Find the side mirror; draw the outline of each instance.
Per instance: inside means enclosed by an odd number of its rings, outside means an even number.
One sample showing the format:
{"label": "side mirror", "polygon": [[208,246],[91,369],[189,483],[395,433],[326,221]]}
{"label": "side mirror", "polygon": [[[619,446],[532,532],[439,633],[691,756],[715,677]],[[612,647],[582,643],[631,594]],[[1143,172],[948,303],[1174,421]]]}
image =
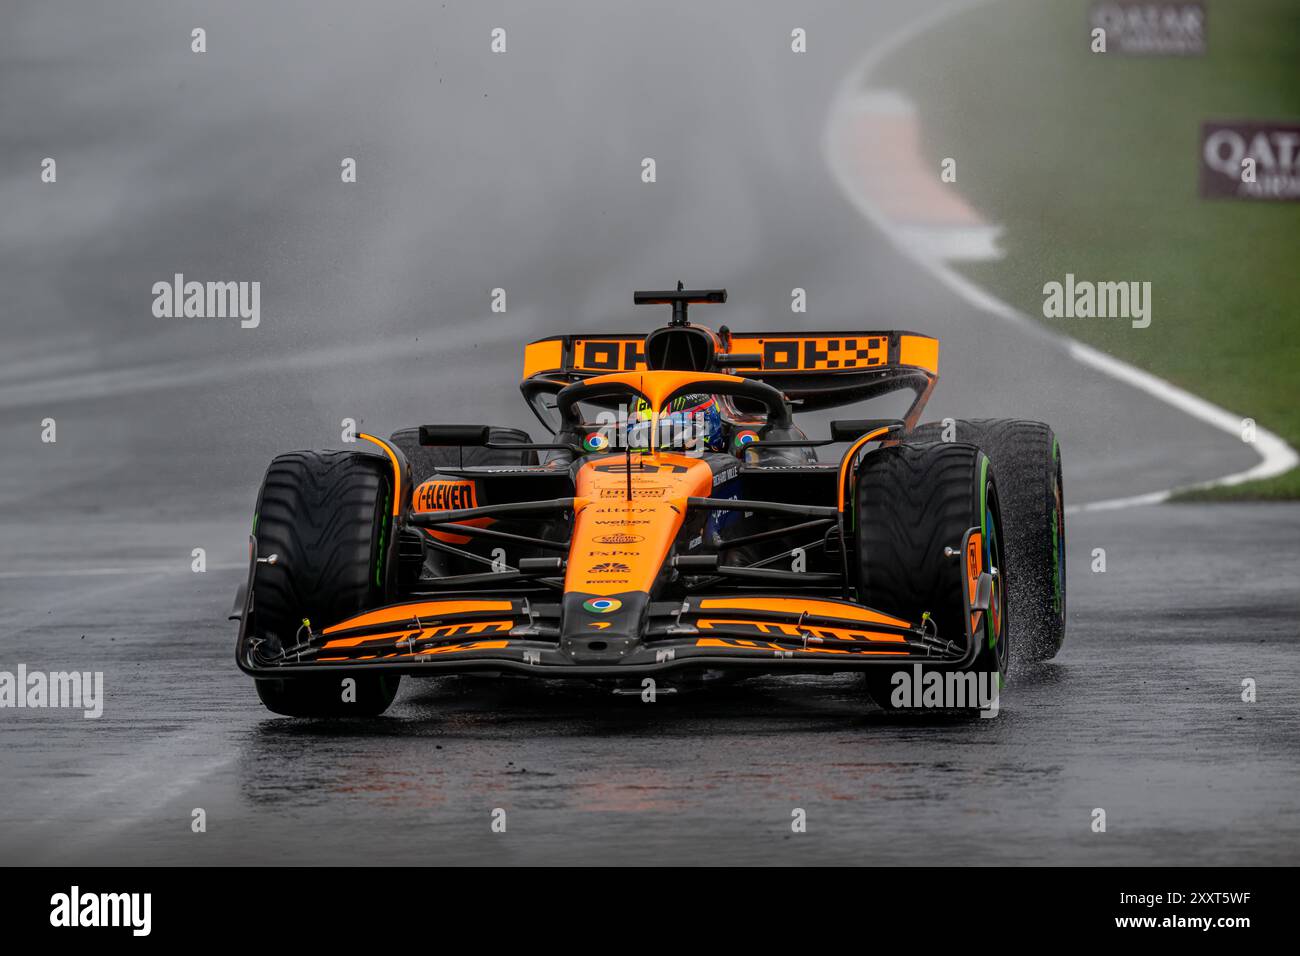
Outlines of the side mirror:
{"label": "side mirror", "polygon": [[482,447],[488,445],[490,438],[490,427],[473,425],[421,425],[419,429],[419,444],[423,446],[455,446]]}
{"label": "side mirror", "polygon": [[854,419],[852,420],[834,420],[830,422],[830,431],[832,439],[837,442],[851,442],[872,431],[885,427],[889,428],[891,432],[896,431],[901,431],[905,428],[905,424],[902,420],[894,419]]}

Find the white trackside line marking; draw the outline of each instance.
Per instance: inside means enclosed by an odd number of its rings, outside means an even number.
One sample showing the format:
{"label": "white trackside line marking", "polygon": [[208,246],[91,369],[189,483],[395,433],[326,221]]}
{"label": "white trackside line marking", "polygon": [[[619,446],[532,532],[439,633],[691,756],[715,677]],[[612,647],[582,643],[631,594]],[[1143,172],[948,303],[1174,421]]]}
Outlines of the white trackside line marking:
{"label": "white trackside line marking", "polygon": [[[1071,339],[1068,343],[1071,355],[1078,361],[1125,382],[1160,399],[1193,417],[1234,436],[1241,435],[1242,418],[1144,370],[1140,369],[1084,344]],[[1257,426],[1253,446],[1262,459],[1252,468],[1216,479],[1145,495],[1083,504],[1074,508],[1081,511],[1100,510],[1165,501],[1178,491],[1236,485],[1249,481],[1274,477],[1300,465],[1300,455],[1278,435]]]}
{"label": "white trackside line marking", "polygon": [[[990,2],[986,0],[957,0],[909,23],[871,48],[845,79],[832,102],[823,140],[823,154],[835,180],[852,204],[901,252],[974,307],[1009,322],[1056,345],[1076,361],[1138,389],[1221,431],[1239,437],[1244,419],[1142,369],[1051,330],[970,281],[939,260],[919,254],[900,228],[893,223],[857,188],[847,166],[847,150],[841,147],[847,124],[861,103],[881,94],[865,89],[865,80],[886,55],[955,13]],[[1300,464],[1300,455],[1279,436],[1257,425],[1252,446],[1262,460],[1252,468],[1216,479],[1139,495],[1067,506],[1067,513],[1107,510],[1165,502],[1177,492],[1233,485],[1278,476]]]}

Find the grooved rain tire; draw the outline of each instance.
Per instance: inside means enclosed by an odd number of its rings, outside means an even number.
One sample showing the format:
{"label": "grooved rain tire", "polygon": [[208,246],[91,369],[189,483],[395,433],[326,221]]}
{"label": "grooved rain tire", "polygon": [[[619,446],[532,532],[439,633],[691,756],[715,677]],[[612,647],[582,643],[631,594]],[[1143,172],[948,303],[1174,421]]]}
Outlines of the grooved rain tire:
{"label": "grooved rain tire", "polygon": [[[1042,422],[1011,419],[977,419],[955,421],[955,440],[977,445],[988,455],[998,475],[1006,535],[1006,558],[1009,574],[1009,601],[1016,610],[1011,624],[1011,641],[1017,660],[1040,662],[1052,659],[1064,644],[1066,621],[1066,590],[1064,500],[1059,443],[1050,427]],[[907,436],[906,442],[931,442],[941,440],[942,423],[926,423]]]}
{"label": "grooved rain tire", "polygon": [[[858,472],[854,492],[859,602],[917,624],[928,610],[941,639],[965,642],[965,562],[960,553],[966,530],[986,525],[982,500],[991,517],[993,547],[1000,548],[1001,514],[993,473],[982,450],[971,444],[938,443],[919,445],[899,444],[868,454]],[[989,612],[982,615],[976,657],[965,670],[1005,677],[1009,651],[1007,636],[1007,606],[1000,606],[998,634],[992,636]],[[883,666],[866,671],[866,686],[873,700],[884,710],[897,710],[892,701],[894,667]],[[1000,601],[1003,594],[1000,574],[994,589]],[[945,556],[945,547],[959,551],[958,556]],[[904,666],[911,672],[913,661]]]}
{"label": "grooved rain tire", "polygon": [[[390,574],[388,563],[392,496],[390,466],[376,456],[347,451],[307,451],[280,455],[269,465],[260,494],[254,528],[260,556],[279,555],[275,564],[258,564],[254,576],[254,618],[258,634],[288,647],[294,643],[303,618],[311,620],[315,631],[385,602]],[[355,702],[344,703],[342,678],[319,676],[255,680],[258,695],[268,709],[290,717],[373,716],[385,711],[396,695],[401,675],[357,675]]]}

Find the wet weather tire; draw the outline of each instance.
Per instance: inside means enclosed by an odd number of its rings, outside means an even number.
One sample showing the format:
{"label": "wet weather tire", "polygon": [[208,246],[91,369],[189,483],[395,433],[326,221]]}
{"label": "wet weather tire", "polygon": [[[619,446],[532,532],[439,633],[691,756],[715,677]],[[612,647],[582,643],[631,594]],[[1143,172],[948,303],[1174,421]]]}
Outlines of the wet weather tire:
{"label": "wet weather tire", "polygon": [[[387,603],[391,575],[391,471],[387,461],[365,453],[334,451],[306,451],[277,456],[268,468],[260,494],[254,528],[260,558],[276,555],[275,563],[259,563],[255,570],[253,620],[257,634],[274,649],[293,646],[305,618],[315,631],[365,610]],[[342,678],[319,676],[256,680],[258,695],[270,711],[290,716],[372,716],[383,712],[395,697],[400,675],[358,675],[346,701]]]}
{"label": "wet weather tire", "polygon": [[[1001,515],[997,487],[988,458],[974,444],[938,443],[919,445],[899,444],[867,455],[857,473],[854,491],[854,534],[860,603],[917,624],[928,611],[939,638],[966,647],[966,605],[962,589],[968,585],[962,548],[965,533],[972,528],[982,530],[985,569],[1001,564]],[[1007,618],[1002,569],[994,579],[990,611],[980,615],[974,657],[963,669],[1001,685],[1008,663]],[[880,708],[893,711],[911,706],[896,674],[900,670],[914,676],[912,661],[898,667],[884,666],[866,671],[867,690]]]}
{"label": "wet weather tire", "polygon": [[[1010,622],[1011,638],[1017,661],[1040,662],[1054,658],[1064,642],[1066,618],[1065,530],[1060,446],[1051,428],[1042,422],[1008,419],[955,420],[954,440],[979,446],[990,458],[998,476],[1005,528],[1010,602],[1015,610]],[[931,423],[919,426],[908,438],[907,442],[930,442],[942,439],[943,424]]]}

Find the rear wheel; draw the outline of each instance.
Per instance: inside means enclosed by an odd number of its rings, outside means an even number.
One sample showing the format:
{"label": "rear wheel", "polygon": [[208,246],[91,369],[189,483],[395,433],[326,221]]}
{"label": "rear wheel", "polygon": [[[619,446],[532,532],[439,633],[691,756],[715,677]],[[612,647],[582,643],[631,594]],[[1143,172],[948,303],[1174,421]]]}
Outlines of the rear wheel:
{"label": "rear wheel", "polygon": [[[1010,598],[1016,610],[1011,636],[1017,660],[1040,662],[1052,659],[1064,644],[1066,617],[1066,580],[1064,503],[1060,446],[1051,428],[1042,422],[1008,419],[979,419],[953,421],[953,440],[977,445],[988,455],[997,471],[1004,510]],[[907,442],[931,442],[943,439],[944,425],[938,422],[921,425],[908,437]]]}
{"label": "rear wheel", "polygon": [[[389,593],[392,496],[391,472],[388,463],[375,456],[355,452],[309,451],[285,454],[273,459],[264,479],[253,524],[260,558],[276,555],[276,563],[258,563],[254,575],[254,624],[257,635],[267,641],[272,650],[294,646],[307,620],[316,630],[385,603]],[[353,677],[351,685],[342,678],[318,676],[255,680],[259,696],[269,710],[289,716],[374,716],[392,704],[401,676],[376,674]]]}
{"label": "rear wheel", "polygon": [[[858,568],[858,599],[865,605],[918,624],[928,614],[938,638],[965,646],[967,626],[964,588],[969,587],[962,541],[972,527],[979,532],[983,569],[993,571],[989,609],[978,616],[974,655],[964,666],[963,688],[967,691],[964,707],[946,697],[942,709],[970,711],[979,710],[979,698],[971,702],[969,692],[978,689],[986,700],[1000,689],[1009,659],[1001,510],[997,485],[987,456],[973,444],[939,443],[886,447],[865,457],[856,477],[854,527]],[[912,685],[918,674],[928,683],[928,670],[907,667],[870,669],[866,677],[868,692],[883,710],[903,710],[915,705]]]}

